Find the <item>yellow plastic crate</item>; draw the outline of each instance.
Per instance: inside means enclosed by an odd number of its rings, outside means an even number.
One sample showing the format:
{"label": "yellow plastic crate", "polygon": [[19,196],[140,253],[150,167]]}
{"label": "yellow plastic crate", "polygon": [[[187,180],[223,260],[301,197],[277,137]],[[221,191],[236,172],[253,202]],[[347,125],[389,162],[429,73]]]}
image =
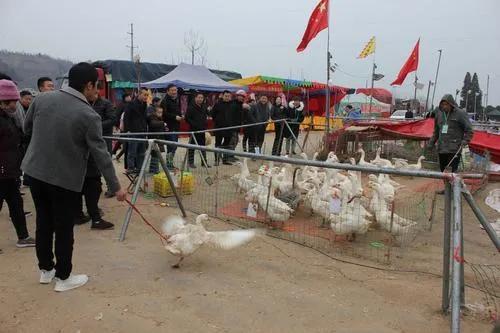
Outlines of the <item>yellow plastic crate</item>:
{"label": "yellow plastic crate", "polygon": [[[182,177],[180,172],[174,175],[174,181],[177,185],[176,189],[179,193],[182,189],[182,194],[192,194],[194,190],[194,177],[191,172],[183,172]],[[173,193],[165,173],[160,173],[153,176],[153,181],[154,193],[162,197],[166,197],[173,196]],[[182,179],[182,185],[181,182],[181,177]]]}

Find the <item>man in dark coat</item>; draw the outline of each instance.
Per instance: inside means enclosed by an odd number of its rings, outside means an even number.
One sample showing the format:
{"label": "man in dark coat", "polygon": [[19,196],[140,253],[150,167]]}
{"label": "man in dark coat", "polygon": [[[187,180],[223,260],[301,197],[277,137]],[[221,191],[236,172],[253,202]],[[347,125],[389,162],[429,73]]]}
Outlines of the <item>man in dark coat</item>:
{"label": "man in dark coat", "polygon": [[289,104],[288,107],[288,118],[290,122],[290,126],[291,132],[289,130],[289,136],[286,137],[286,154],[292,156],[290,155],[297,154],[295,147],[297,143],[295,138],[299,139],[298,138],[300,130],[300,123],[305,119],[304,110],[304,103],[299,99],[301,97],[295,96]]}
{"label": "man in dark coat", "polygon": [[[95,102],[91,105],[95,112],[101,117],[102,121],[102,132],[103,136],[113,136],[113,128],[117,121],[116,116],[116,111],[112,103],[108,100],[100,96],[98,96]],[[112,149],[112,140],[106,140],[108,150],[111,155]]]}
{"label": "man in dark coat", "polygon": [[[163,109],[160,105],[156,105],[153,113],[148,116],[148,132],[157,133],[165,133],[166,129],[166,125],[163,119]],[[157,174],[159,171],[159,160],[160,156],[158,156],[158,151],[152,151],[151,155],[150,170],[149,168],[150,173]],[[164,136],[160,135],[148,135],[148,139],[155,139],[164,140]],[[160,152],[164,152],[164,144],[158,144],[159,148],[160,148]]]}
{"label": "man in dark coat", "polygon": [[407,110],[405,114],[405,119],[412,119],[414,118],[414,114],[412,110],[411,109],[410,104],[407,105]]}
{"label": "man in dark coat", "polygon": [[[268,99],[267,95],[260,95],[258,103],[252,106],[250,111],[252,120],[256,123],[261,123],[269,121],[271,108]],[[265,137],[266,129],[268,124],[261,124],[253,126],[254,136],[254,141],[249,144],[252,146],[251,151],[255,152],[262,153],[262,148]]]}
{"label": "man in dark coat", "polygon": [[[80,216],[76,219],[75,224],[81,225],[91,221],[91,229],[96,230],[110,230],[114,228],[114,224],[102,219],[102,214],[99,208],[99,201],[102,190],[101,174],[92,156],[89,156],[84,184],[82,190],[82,196],[84,197],[88,215],[83,214],[83,199],[79,203]],[[96,99],[91,105],[94,110],[101,118],[102,130],[103,136],[112,136],[113,132],[113,127],[116,121],[116,116],[114,108],[110,101],[98,95]],[[111,144],[111,140],[106,140],[108,151],[111,154],[112,149]],[[114,193],[108,190],[104,195],[108,198],[114,197]]]}
{"label": "man in dark coat", "polygon": [[[170,132],[178,132],[180,128],[180,123],[183,118],[180,107],[180,102],[178,96],[178,88],[172,84],[167,85],[167,94],[163,100],[162,99],[161,105],[163,108],[163,119],[167,126]],[[169,168],[173,168],[173,162],[177,148],[176,146],[167,145],[167,165]],[[171,134],[166,136],[166,140],[171,141],[178,142],[178,134]]]}
{"label": "man in dark coat", "polygon": [[35,240],[30,237],[26,225],[26,219],[23,207],[23,200],[19,189],[21,183],[20,181],[21,171],[20,167],[23,155],[23,147],[22,149],[23,135],[22,130],[18,127],[14,119],[16,111],[16,103],[20,97],[16,86],[11,80],[0,80],[0,200],[1,204],[5,200],[8,206],[12,222],[15,228],[18,239],[17,243],[17,247],[35,247]]}
{"label": "man in dark coat", "polygon": [[[222,100],[215,105],[211,111],[215,129],[228,127],[231,126],[231,117],[230,115],[232,111],[231,94],[232,93],[228,91],[224,91],[223,95]],[[220,148],[226,149],[230,149],[230,143],[233,132],[233,130],[219,130],[214,132],[216,137],[215,147]],[[229,160],[229,156],[225,154],[226,155],[220,156],[219,154],[215,154],[217,166],[222,158],[223,164],[228,165],[233,165]]]}
{"label": "man in dark coat", "polygon": [[[146,88],[142,88],[134,101],[128,104],[124,112],[124,133],[140,133],[147,132],[146,102],[148,96],[148,92]],[[127,170],[130,172],[137,172],[141,167],[143,163],[146,146],[144,142],[128,142],[127,147]],[[134,136],[134,138],[138,138],[138,136]]]}
{"label": "man in dark coat", "polygon": [[[240,126],[243,124],[243,120],[245,113],[249,107],[245,102],[246,94],[245,90],[238,90],[236,93],[236,99],[232,101],[232,109],[229,115],[229,120],[230,126]],[[233,129],[229,147],[231,150],[235,150],[237,145],[239,141],[239,136],[241,128]],[[234,162],[238,160],[233,154],[227,158],[232,162]]]}
{"label": "man in dark coat", "polygon": [[445,94],[442,99],[435,116],[435,123],[433,135],[429,142],[428,147],[433,148],[437,142],[437,150],[439,159],[440,170],[443,172],[449,165],[453,173],[457,172],[461,156],[462,148],[469,144],[473,135],[473,130],[469,119],[467,113],[459,108],[451,94]]}
{"label": "man in dark coat", "polygon": [[[193,101],[188,108],[185,117],[186,122],[189,124],[191,131],[202,131],[207,129],[207,122],[208,112],[206,107],[204,104],[205,96],[200,92],[196,93]],[[196,144],[201,146],[205,146],[205,132],[200,133],[195,133],[194,135],[196,142],[194,140],[191,136],[189,143],[192,144]],[[196,168],[194,161],[195,152],[192,148],[188,152],[188,162],[190,168]],[[206,163],[207,161],[206,156],[206,152],[202,150],[202,156]],[[211,166],[207,163],[207,167]]]}
{"label": "man in dark coat", "polygon": [[[243,128],[242,148],[244,152],[253,152],[252,143],[255,141],[254,136],[254,132],[255,132],[253,128],[249,126]],[[251,109],[256,103],[255,99],[251,98],[246,106],[242,117],[242,121],[243,125],[247,125],[255,123],[255,118],[254,120],[252,116]]]}
{"label": "man in dark coat", "polygon": [[272,155],[280,156],[281,154],[284,135],[286,134],[285,129],[288,133],[288,129],[284,123],[279,121],[287,118],[287,108],[283,105],[282,100],[279,95],[276,99],[271,111],[271,119],[278,122],[274,122],[275,134],[275,138],[273,144],[272,151]]}

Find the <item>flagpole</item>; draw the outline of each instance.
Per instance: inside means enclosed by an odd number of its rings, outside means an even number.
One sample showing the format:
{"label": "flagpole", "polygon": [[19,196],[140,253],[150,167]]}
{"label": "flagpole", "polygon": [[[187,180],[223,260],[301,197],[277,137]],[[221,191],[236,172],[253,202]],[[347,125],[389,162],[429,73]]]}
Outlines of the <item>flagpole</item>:
{"label": "flagpole", "polygon": [[330,58],[331,58],[329,49],[330,41],[330,7],[329,0],[328,0],[327,11],[327,55],[327,76],[325,102],[325,108],[326,123],[325,130],[327,134],[329,133],[330,129],[330,88],[329,84],[330,78]]}
{"label": "flagpole", "polygon": [[374,84],[374,78],[376,66],[375,61],[376,45],[373,54],[373,59],[372,57],[373,62],[372,67],[371,81],[370,100],[369,109],[369,113],[371,116],[372,108],[373,94]]}

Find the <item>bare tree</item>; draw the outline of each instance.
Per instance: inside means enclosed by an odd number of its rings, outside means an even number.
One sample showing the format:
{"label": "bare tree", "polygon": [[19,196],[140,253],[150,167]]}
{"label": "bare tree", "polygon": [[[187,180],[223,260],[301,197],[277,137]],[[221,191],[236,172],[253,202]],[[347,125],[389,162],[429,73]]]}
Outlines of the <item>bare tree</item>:
{"label": "bare tree", "polygon": [[198,55],[201,65],[207,66],[208,58],[207,60],[208,47],[206,43],[200,50],[199,49]]}
{"label": "bare tree", "polygon": [[188,49],[191,54],[191,62],[194,66],[195,54],[203,48],[205,44],[205,40],[197,33],[191,30],[187,33],[185,33],[184,39],[184,43],[185,45]]}

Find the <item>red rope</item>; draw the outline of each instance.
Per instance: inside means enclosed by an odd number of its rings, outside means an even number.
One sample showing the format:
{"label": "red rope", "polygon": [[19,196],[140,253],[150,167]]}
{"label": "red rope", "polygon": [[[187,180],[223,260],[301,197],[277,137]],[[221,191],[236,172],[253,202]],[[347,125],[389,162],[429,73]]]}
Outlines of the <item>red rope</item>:
{"label": "red rope", "polygon": [[144,223],[150,227],[154,232],[158,234],[163,245],[165,245],[165,241],[168,241],[168,237],[167,237],[164,235],[147,220],[143,215],[137,208],[134,204],[133,204],[127,199],[125,199],[125,200],[136,213],[140,216]]}
{"label": "red rope", "polygon": [[454,251],[453,258],[455,260],[460,263],[465,263],[465,261],[460,255],[460,246],[457,246]]}

